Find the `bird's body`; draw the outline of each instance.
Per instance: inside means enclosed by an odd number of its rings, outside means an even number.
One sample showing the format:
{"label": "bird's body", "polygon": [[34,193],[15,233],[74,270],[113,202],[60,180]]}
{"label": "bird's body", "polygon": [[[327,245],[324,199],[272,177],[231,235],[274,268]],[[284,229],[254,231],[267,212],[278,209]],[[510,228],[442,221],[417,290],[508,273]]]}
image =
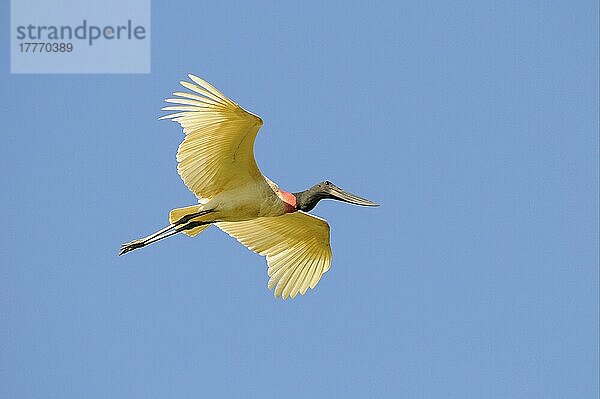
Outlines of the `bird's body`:
{"label": "bird's body", "polygon": [[213,224],[233,237],[253,251],[266,256],[269,269],[269,288],[275,288],[275,296],[294,297],[298,293],[304,294],[309,287],[313,288],[330,266],[329,226],[325,220],[305,213],[313,209],[319,200],[329,198],[366,206],[373,206],[377,204],[344,191],[329,182],[320,183],[303,192],[293,193],[284,191],[260,172],[254,158],[253,150],[254,140],[263,122],[258,116],[244,110],[207,82],[193,75],[188,75],[194,83],[181,82],[182,86],[193,92],[173,92],[176,97],[165,101],[176,104],[162,109],[177,112],[160,118],[178,121],[186,135],[177,152],[178,172],[187,186],[198,198],[198,204],[172,210],[169,216],[170,225],[150,236],[123,244],[120,255],[178,233],[194,236]]}
{"label": "bird's body", "polygon": [[219,193],[202,205],[201,209],[212,209],[210,219],[226,222],[246,221],[260,217],[273,217],[280,216],[293,210],[281,197],[281,191],[272,187],[266,182],[256,182],[252,181],[245,185],[232,188],[226,191]]}

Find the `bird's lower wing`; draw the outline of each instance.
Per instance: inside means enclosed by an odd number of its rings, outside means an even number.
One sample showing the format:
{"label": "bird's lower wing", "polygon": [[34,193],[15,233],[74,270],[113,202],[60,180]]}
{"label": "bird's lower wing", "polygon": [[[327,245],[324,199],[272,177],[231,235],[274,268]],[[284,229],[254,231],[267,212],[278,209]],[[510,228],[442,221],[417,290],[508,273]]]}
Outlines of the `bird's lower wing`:
{"label": "bird's lower wing", "polygon": [[330,245],[330,231],[328,223],[323,219],[301,212],[295,212],[276,217],[268,217],[240,222],[220,222],[216,224],[219,228],[253,251],[266,257],[268,265],[268,274],[270,278],[268,284],[269,289],[275,288],[274,295],[285,299],[289,296],[293,298],[300,292],[303,296],[308,288],[314,288],[324,273],[329,270],[332,256]]}
{"label": "bird's lower wing", "polygon": [[263,179],[254,158],[253,147],[256,135],[262,124],[262,119],[246,111],[207,82],[193,75],[188,75],[194,83],[182,81],[181,85],[193,92],[176,92],[172,94],[177,98],[170,98],[165,101],[178,105],[163,107],[165,111],[178,111],[159,119],[171,119],[181,125],[186,136],[180,145],[177,153],[178,171],[185,184],[202,202],[223,191],[246,184],[250,181]]}

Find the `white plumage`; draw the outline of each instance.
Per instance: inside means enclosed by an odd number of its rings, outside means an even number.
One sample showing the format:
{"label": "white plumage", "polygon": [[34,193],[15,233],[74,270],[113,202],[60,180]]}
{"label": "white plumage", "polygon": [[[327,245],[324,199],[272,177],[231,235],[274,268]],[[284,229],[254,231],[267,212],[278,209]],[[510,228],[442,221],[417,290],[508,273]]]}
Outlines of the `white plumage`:
{"label": "white plumage", "polygon": [[162,109],[175,112],[159,118],[173,120],[182,126],[185,137],[177,152],[178,172],[185,184],[198,197],[198,204],[172,210],[169,215],[170,225],[150,236],[124,244],[120,255],[180,232],[194,237],[213,224],[253,251],[267,258],[269,278],[268,287],[284,299],[306,293],[308,288],[314,288],[331,265],[330,230],[326,221],[302,211],[312,209],[320,199],[331,198],[366,206],[377,205],[372,202],[343,191],[329,182],[324,182],[302,193],[292,194],[282,190],[260,172],[254,157],[254,144],[257,133],[263,123],[259,117],[245,110],[207,82],[193,75],[188,75],[193,83],[182,81],[181,85],[192,92],[176,92],[166,102],[172,104]]}

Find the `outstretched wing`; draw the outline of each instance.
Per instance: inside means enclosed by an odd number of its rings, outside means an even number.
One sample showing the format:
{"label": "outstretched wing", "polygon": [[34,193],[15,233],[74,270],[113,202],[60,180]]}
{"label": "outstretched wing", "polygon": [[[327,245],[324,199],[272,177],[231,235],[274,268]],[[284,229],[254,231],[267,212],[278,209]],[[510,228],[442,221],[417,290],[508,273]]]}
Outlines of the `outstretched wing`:
{"label": "outstretched wing", "polygon": [[169,98],[164,101],[178,105],[164,107],[162,110],[178,112],[159,118],[163,119],[171,119],[181,125],[186,136],[177,151],[178,171],[185,184],[198,198],[201,202],[205,202],[220,192],[246,184],[250,181],[263,179],[254,158],[253,147],[256,135],[262,124],[262,120],[257,116],[246,111],[207,82],[193,75],[188,76],[194,83],[182,81],[181,85],[193,92],[176,92],[172,94],[177,98]]}
{"label": "outstretched wing", "polygon": [[267,217],[241,222],[220,222],[216,224],[219,228],[253,251],[266,257],[268,265],[268,274],[270,278],[268,284],[269,289],[275,288],[274,295],[285,299],[289,296],[293,298],[300,292],[303,296],[308,288],[314,288],[324,273],[329,270],[332,256],[330,245],[330,231],[328,223],[323,219],[301,212],[295,212],[276,217]]}

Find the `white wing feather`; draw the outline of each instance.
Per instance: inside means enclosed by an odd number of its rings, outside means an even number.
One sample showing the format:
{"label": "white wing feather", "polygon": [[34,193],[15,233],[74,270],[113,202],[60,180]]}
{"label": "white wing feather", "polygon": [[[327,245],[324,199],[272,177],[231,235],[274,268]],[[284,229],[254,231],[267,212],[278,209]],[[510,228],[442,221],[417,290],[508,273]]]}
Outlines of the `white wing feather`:
{"label": "white wing feather", "polygon": [[266,217],[240,222],[220,222],[216,224],[219,228],[253,251],[266,257],[268,266],[268,274],[270,278],[268,284],[269,289],[274,289],[274,296],[281,296],[285,300],[288,296],[293,298],[300,292],[303,296],[308,288],[314,288],[323,274],[329,270],[332,256],[330,245],[330,231],[328,223],[323,219],[301,212],[295,212],[276,217]]}
{"label": "white wing feather", "polygon": [[179,123],[186,135],[177,152],[178,171],[186,186],[203,202],[226,190],[244,185],[251,181],[264,180],[254,158],[253,149],[255,138],[262,124],[262,120],[257,116],[246,111],[207,82],[193,75],[188,75],[194,83],[182,81],[181,85],[195,93],[181,92],[172,93],[177,98],[169,98],[164,101],[178,105],[164,107],[163,110],[178,112],[161,117],[160,119],[170,119]]}

